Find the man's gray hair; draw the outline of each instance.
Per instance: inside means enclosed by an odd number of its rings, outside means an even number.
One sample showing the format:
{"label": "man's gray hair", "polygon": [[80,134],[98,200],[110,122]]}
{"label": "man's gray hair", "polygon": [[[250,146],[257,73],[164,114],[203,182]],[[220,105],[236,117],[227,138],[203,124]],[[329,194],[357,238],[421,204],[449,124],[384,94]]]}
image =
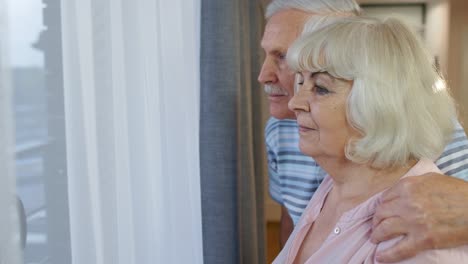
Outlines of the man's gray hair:
{"label": "man's gray hair", "polygon": [[303,11],[309,13],[314,13],[322,15],[338,14],[342,13],[354,15],[359,15],[361,11],[359,5],[353,0],[273,0],[267,7],[265,15],[267,19],[278,12],[285,10],[292,9]]}

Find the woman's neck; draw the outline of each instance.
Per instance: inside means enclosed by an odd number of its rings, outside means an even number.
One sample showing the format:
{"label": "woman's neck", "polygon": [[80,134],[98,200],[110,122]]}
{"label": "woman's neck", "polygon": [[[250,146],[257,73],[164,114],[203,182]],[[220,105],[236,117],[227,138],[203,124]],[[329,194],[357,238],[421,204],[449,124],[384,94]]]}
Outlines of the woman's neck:
{"label": "woman's neck", "polygon": [[402,176],[406,174],[417,161],[409,161],[406,165],[392,168],[393,169],[377,169],[373,168],[368,164],[357,164],[346,159],[338,161],[334,160],[318,159],[317,162],[332,178],[334,182],[333,190],[330,194],[332,199],[336,201],[345,201],[347,203],[356,205],[366,200],[375,194],[384,190],[395,184]]}

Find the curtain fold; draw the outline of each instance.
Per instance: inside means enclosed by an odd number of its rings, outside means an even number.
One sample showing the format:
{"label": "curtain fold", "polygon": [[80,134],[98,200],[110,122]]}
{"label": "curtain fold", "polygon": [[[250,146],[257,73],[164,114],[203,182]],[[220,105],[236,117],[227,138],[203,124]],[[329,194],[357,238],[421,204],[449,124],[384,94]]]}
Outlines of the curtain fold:
{"label": "curtain fold", "polygon": [[142,0],[133,1],[115,0],[62,0],[62,30],[67,151],[68,182],[72,255],[72,263],[110,263],[114,264],[149,263],[203,263],[202,250],[198,135],[199,103],[199,28],[200,10],[198,1],[187,3],[181,0],[166,1]]}
{"label": "curtain fold", "polygon": [[264,164],[258,162],[259,155],[263,157],[263,129],[255,129],[262,126],[259,110],[261,91],[256,80],[260,63],[260,50],[259,45],[261,37],[263,16],[260,2],[246,0],[236,1],[202,0],[201,42],[201,100],[200,145],[204,256],[205,263],[265,263],[264,234],[263,182]]}
{"label": "curtain fold", "polygon": [[0,221],[0,264],[18,264],[22,263],[20,251],[19,218],[20,215],[17,207],[14,165],[15,154],[14,149],[14,129],[12,104],[13,100],[11,82],[11,66],[9,60],[8,35],[8,13],[7,2],[4,0],[0,0],[0,37],[3,41],[0,41],[0,170],[1,174],[0,181],[0,210],[1,214]]}

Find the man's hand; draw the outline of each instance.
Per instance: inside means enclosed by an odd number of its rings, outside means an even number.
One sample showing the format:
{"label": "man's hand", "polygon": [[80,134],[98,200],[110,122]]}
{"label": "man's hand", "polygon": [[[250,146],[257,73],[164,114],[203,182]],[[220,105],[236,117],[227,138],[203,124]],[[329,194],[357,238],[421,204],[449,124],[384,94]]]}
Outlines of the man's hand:
{"label": "man's hand", "polygon": [[377,260],[383,262],[394,262],[406,259],[414,256],[422,250],[448,248],[455,247],[468,244],[468,182],[436,173],[429,173],[421,177],[409,177],[405,178],[384,193],[382,202],[379,206],[373,219],[373,231],[371,237],[372,242],[376,243],[403,235],[403,239],[393,247],[378,253]]}

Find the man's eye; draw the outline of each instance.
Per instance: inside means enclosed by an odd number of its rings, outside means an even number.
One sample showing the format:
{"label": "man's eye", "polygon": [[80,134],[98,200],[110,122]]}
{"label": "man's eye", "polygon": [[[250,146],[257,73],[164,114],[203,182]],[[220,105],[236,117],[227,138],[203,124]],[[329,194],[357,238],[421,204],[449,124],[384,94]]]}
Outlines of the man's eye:
{"label": "man's eye", "polygon": [[277,55],[278,59],[283,60],[285,60],[286,56],[286,54],[282,53],[278,53]]}
{"label": "man's eye", "polygon": [[331,92],[327,89],[323,87],[319,86],[315,86],[315,92],[320,95],[325,95],[330,93]]}

